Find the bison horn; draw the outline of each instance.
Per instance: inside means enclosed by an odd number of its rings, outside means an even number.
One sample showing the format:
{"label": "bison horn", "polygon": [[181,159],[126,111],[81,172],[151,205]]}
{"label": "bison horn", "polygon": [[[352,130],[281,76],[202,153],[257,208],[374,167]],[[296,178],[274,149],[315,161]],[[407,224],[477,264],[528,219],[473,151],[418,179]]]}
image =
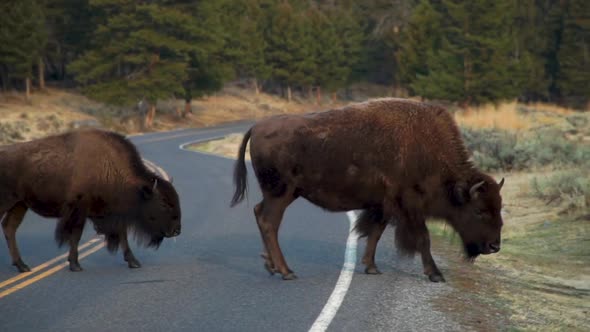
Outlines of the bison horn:
{"label": "bison horn", "polygon": [[504,184],[504,178],[502,178],[498,185],[499,185],[499,189],[501,189]]}
{"label": "bison horn", "polygon": [[152,189],[154,192],[157,186],[158,182],[158,181],[159,180],[155,179],[154,182]]}
{"label": "bison horn", "polygon": [[485,183],[485,181],[481,181],[472,186],[470,190],[469,191],[470,198],[475,198],[477,197],[477,193],[478,189],[484,185]]}

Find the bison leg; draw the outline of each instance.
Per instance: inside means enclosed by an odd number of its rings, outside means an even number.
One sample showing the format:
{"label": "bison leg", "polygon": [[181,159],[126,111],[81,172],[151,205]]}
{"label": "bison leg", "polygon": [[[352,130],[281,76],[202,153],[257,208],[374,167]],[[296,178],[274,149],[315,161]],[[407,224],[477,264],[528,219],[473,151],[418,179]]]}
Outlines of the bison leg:
{"label": "bison leg", "polygon": [[387,223],[382,221],[383,222],[374,222],[371,226],[368,236],[364,256],[363,254],[362,263],[366,265],[365,272],[367,274],[381,274],[375,263],[375,256],[377,244],[381,237],[386,227]]}
{"label": "bison leg", "polygon": [[[277,272],[274,265],[269,253],[268,246],[265,239],[264,233],[262,232],[262,228],[258,227],[261,233],[261,237],[264,249],[264,252],[260,255],[265,261],[264,266],[267,271],[272,275],[273,275]],[[257,224],[260,225],[260,221],[259,220],[262,212],[263,202],[259,202],[253,209],[257,222]]]}
{"label": "bison leg", "polygon": [[12,264],[17,268],[19,272],[29,272],[30,268],[24,263],[20,255],[16,240],[16,232],[24,218],[27,208],[23,203],[18,203],[7,212],[2,222],[2,226],[12,260]]}
{"label": "bison leg", "polygon": [[368,237],[364,255],[363,254],[362,263],[366,265],[365,273],[370,274],[379,274],[381,273],[375,264],[375,258],[376,246],[386,227],[386,219],[381,208],[370,208],[363,211],[357,220],[354,229],[361,237]]}
{"label": "bison leg", "polygon": [[430,281],[435,282],[446,282],[442,274],[436,265],[434,260],[431,254],[430,245],[430,239],[428,230],[426,226],[425,221],[422,221],[417,228],[415,234],[417,242],[417,248],[420,252],[424,270],[424,274],[428,276]]}
{"label": "bison leg", "polygon": [[56,228],[55,234],[56,240],[60,247],[64,242],[68,241],[70,247],[68,259],[70,270],[75,272],[82,271],[82,269],[78,261],[78,245],[83,232],[86,216],[85,210],[77,206],[70,205],[67,210],[65,210]]}
{"label": "bison leg", "polygon": [[288,191],[281,197],[272,197],[272,195],[265,193],[262,204],[261,215],[256,219],[263,239],[267,246],[271,261],[275,265],[275,270],[279,272],[284,280],[289,280],[296,279],[295,274],[289,269],[278,242],[278,232],[283,215],[286,208],[294,199],[292,192]]}
{"label": "bison leg", "polygon": [[68,259],[71,271],[77,272],[82,271],[81,267],[78,260],[78,245],[83,232],[84,224],[84,220],[82,222],[76,225],[72,230],[70,238],[70,249]]}
{"label": "bison leg", "polygon": [[119,232],[120,246],[123,252],[124,258],[124,260],[128,263],[128,267],[131,268],[140,268],[141,266],[140,262],[136,259],[133,253],[130,248],[127,237],[127,229],[123,227],[122,228]]}

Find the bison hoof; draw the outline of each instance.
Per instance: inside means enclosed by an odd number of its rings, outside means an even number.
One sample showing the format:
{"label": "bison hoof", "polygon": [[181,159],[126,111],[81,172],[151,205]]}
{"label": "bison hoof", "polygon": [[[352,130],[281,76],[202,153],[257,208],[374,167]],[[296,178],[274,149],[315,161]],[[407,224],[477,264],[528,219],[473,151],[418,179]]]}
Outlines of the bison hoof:
{"label": "bison hoof", "polygon": [[74,272],[79,272],[83,270],[80,265],[79,263],[75,262],[70,262],[69,269]]}
{"label": "bison hoof", "polygon": [[293,280],[297,279],[297,276],[292,272],[291,272],[287,274],[282,276],[282,279],[285,280]]}
{"label": "bison hoof", "polygon": [[266,262],[265,262],[264,266],[265,268],[271,276],[275,274],[276,272],[275,268],[270,263]]}
{"label": "bison hoof", "polygon": [[432,282],[445,282],[445,280],[442,274],[432,274],[430,275],[429,276],[429,280]]}
{"label": "bison hoof", "polygon": [[128,267],[131,268],[140,268],[141,266],[140,262],[135,259],[133,259],[128,261]]}
{"label": "bison hoof", "polygon": [[368,267],[365,269],[365,273],[371,275],[376,275],[381,274],[381,271],[375,266],[371,266],[373,267]]}
{"label": "bison hoof", "polygon": [[31,270],[28,265],[27,265],[21,260],[18,261],[12,264],[17,268],[20,273],[26,272],[30,272]]}

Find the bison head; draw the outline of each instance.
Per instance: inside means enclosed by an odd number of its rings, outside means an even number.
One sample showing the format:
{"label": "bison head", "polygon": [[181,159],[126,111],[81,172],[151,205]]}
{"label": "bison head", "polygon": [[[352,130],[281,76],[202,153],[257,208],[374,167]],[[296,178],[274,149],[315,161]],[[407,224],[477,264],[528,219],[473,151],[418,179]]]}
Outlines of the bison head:
{"label": "bison head", "polygon": [[489,176],[482,175],[466,185],[459,183],[455,184],[451,194],[455,208],[449,219],[450,222],[461,238],[464,245],[464,249],[468,259],[472,260],[481,254],[489,254],[498,252],[500,249],[501,237],[501,230],[503,223],[501,212],[502,202],[500,191],[504,183],[504,178],[498,183]]}
{"label": "bison head", "polygon": [[170,182],[158,177],[155,177],[148,182],[141,185],[139,191],[140,208],[138,218],[137,230],[149,239],[148,246],[158,247],[162,242],[164,237],[174,237],[180,234],[181,230],[181,214],[178,194]]}

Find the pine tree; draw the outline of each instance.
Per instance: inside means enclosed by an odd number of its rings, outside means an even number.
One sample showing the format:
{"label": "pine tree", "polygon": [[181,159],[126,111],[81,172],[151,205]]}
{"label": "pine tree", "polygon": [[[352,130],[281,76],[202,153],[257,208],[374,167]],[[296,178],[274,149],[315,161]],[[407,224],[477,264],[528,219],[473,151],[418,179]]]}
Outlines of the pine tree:
{"label": "pine tree", "polygon": [[190,15],[194,23],[192,34],[188,39],[194,47],[189,53],[189,58],[186,77],[183,83],[185,104],[185,115],[191,111],[191,102],[193,98],[198,98],[221,89],[225,81],[234,76],[232,63],[237,55],[231,48],[232,37],[235,33],[235,29],[231,29],[231,24],[223,17],[229,14],[225,11],[232,2],[229,0],[220,0],[216,1],[202,1],[197,4],[189,3],[181,3],[175,7]]}
{"label": "pine tree", "polygon": [[270,74],[270,69],[266,63],[265,52],[267,47],[263,32],[265,26],[263,9],[261,7],[265,1],[257,0],[239,0],[237,1],[229,1],[224,11],[224,20],[223,25],[226,30],[227,41],[224,50],[224,56],[228,62],[232,64],[236,75],[241,78],[251,79],[255,90],[258,95],[260,87],[259,82],[268,78]]}
{"label": "pine tree", "polygon": [[129,105],[145,98],[152,106],[146,118],[146,125],[150,126],[154,116],[156,101],[178,95],[185,95],[185,86],[189,76],[188,69],[191,56],[196,56],[200,60],[207,56],[211,40],[202,36],[207,36],[202,27],[197,25],[198,19],[174,6],[170,1],[154,1],[147,4],[139,4],[135,1],[127,0],[95,0],[90,3],[98,10],[104,12],[105,19],[96,30],[93,47],[80,58],[70,65],[70,69],[77,74],[76,79],[83,84],[85,92],[96,99],[115,104]]}
{"label": "pine tree", "polygon": [[33,67],[38,61],[40,55],[45,45],[47,37],[44,28],[44,16],[43,9],[39,2],[34,0],[11,0],[0,3],[0,10],[3,14],[3,21],[0,27],[0,66],[1,70],[0,75],[4,90],[8,88],[11,78],[25,81],[26,98],[30,98],[31,82],[33,75]]}
{"label": "pine tree", "polygon": [[364,1],[352,1],[348,4],[354,13],[363,30],[362,49],[362,58],[360,64],[354,70],[355,79],[363,79],[382,84],[392,84],[396,85],[400,84],[399,71],[399,66],[403,64],[398,60],[397,53],[401,46],[401,36],[411,16],[413,9],[418,1],[414,0],[368,0]]}
{"label": "pine tree", "polygon": [[549,31],[546,24],[545,8],[540,7],[538,3],[531,1],[514,1],[510,9],[513,13],[514,18],[511,27],[511,56],[515,62],[512,74],[520,96],[524,101],[545,100],[549,99],[549,86],[551,83],[550,79],[545,69],[546,65],[546,59],[544,55],[547,53]]}
{"label": "pine tree", "polygon": [[325,13],[317,8],[310,8],[307,15],[309,19],[312,38],[312,44],[309,46],[313,49],[315,64],[315,70],[313,74],[313,83],[316,87],[317,95],[317,103],[321,102],[321,94],[322,88],[330,92],[335,91],[346,79],[346,73],[343,69],[343,51],[342,42],[334,25]]}
{"label": "pine tree", "polygon": [[[408,88],[412,94],[416,94],[426,88],[426,86],[414,87],[413,84],[417,78],[426,76],[429,72],[426,65],[429,57],[434,57],[434,50],[439,48],[442,37],[440,31],[440,25],[442,21],[442,15],[433,8],[429,1],[423,0],[414,10],[406,28],[401,36],[400,49],[397,54],[397,59],[399,63],[399,77],[400,83]],[[424,82],[420,85],[424,85],[427,82]]]}
{"label": "pine tree", "polygon": [[341,88],[351,84],[362,75],[356,72],[361,62],[362,46],[365,35],[361,25],[353,13],[352,9],[340,8],[335,8],[329,12],[329,16],[332,23],[340,40],[341,48],[341,54],[337,57],[339,77],[343,78],[336,80],[335,88]]}
{"label": "pine tree", "polygon": [[102,14],[96,10],[92,10],[88,0],[44,0],[45,5],[44,8],[46,19],[46,30],[48,34],[48,40],[42,56],[46,70],[52,78],[58,80],[71,79],[71,75],[67,75],[66,69],[66,65],[85,52],[91,45],[94,30],[96,29],[96,19],[105,19],[98,17]]}
{"label": "pine tree", "polygon": [[314,80],[308,75],[313,72],[314,66],[313,51],[311,47],[311,37],[309,26],[306,21],[306,17],[299,12],[289,2],[282,2],[270,7],[268,13],[270,18],[267,22],[266,33],[265,38],[268,44],[267,62],[271,68],[272,78],[283,87],[286,87],[288,100],[291,100],[292,94],[292,86],[300,87],[309,86]]}
{"label": "pine tree", "polygon": [[590,100],[590,2],[583,0],[568,0],[565,12],[562,42],[557,55],[559,63],[559,72],[557,78],[557,86],[562,97],[567,104],[577,107],[586,107]]}
{"label": "pine tree", "polygon": [[426,74],[419,74],[411,82],[412,89],[419,95],[428,98],[444,99],[461,102],[467,104],[476,104],[486,102],[492,102],[517,96],[518,92],[515,84],[510,75],[514,65],[510,55],[510,23],[512,19],[508,0],[478,0],[467,2],[455,0],[443,0],[438,6],[437,10],[443,17],[440,35],[440,46],[427,49]]}

